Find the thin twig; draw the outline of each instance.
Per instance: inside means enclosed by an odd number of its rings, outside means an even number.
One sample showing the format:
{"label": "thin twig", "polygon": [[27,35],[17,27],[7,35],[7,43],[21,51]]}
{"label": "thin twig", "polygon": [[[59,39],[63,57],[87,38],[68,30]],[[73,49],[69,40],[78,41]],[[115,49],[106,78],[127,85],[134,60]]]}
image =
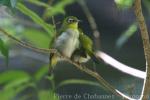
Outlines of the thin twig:
{"label": "thin twig", "polygon": [[86,16],[91,27],[93,31],[94,39],[95,46],[98,51],[100,48],[100,32],[98,30],[97,25],[94,18],[91,13],[84,0],[79,0],[79,4],[80,4]]}
{"label": "thin twig", "polygon": [[139,27],[141,31],[141,36],[142,38],[144,51],[146,63],[146,72],[147,76],[146,74],[146,80],[145,78],[144,82],[141,98],[143,100],[148,100],[150,92],[150,48],[149,37],[147,28],[145,22],[144,17],[142,12],[141,1],[142,0],[135,0],[134,5],[134,10],[136,17],[137,20],[139,24]]}
{"label": "thin twig", "polygon": [[[46,8],[43,13],[42,18],[45,20],[49,19],[48,18],[46,15],[47,9],[48,8]],[[51,6],[54,1],[55,0],[48,0],[47,4],[50,6]]]}
{"label": "thin twig", "polygon": [[56,39],[57,33],[57,29],[55,19],[53,15],[51,19],[52,19],[53,27],[54,25],[54,30],[55,34],[54,39]]}
{"label": "thin twig", "polygon": [[20,45],[27,48],[31,49],[37,52],[45,53],[54,52],[55,54],[56,50],[55,49],[51,49],[39,48],[32,46],[32,45],[22,41],[11,35],[1,28],[0,27],[0,32],[7,36],[11,39],[15,41]]}

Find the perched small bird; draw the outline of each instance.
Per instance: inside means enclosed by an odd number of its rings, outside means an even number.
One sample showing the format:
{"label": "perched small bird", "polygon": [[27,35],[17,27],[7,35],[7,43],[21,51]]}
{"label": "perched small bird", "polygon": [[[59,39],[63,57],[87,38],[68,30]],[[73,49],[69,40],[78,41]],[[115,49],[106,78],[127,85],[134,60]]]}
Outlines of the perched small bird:
{"label": "perched small bird", "polygon": [[[52,46],[53,48],[58,50],[58,52],[59,52],[64,56],[70,58],[71,58],[72,55],[74,51],[78,48],[79,48],[79,33],[80,35],[78,28],[78,24],[80,20],[79,21],[76,17],[72,16],[68,16],[70,17],[65,18],[61,27],[60,32],[59,32],[57,37],[55,41],[54,42],[53,46]],[[54,67],[60,59],[57,54],[53,53],[51,53],[50,56],[50,67]]]}
{"label": "perched small bird", "polygon": [[[91,39],[86,35],[78,28],[78,23],[81,21],[76,17],[72,16],[68,16],[70,17],[65,18],[61,27],[61,28],[60,32],[59,32],[57,37],[54,42],[52,47],[55,49],[57,49],[59,53],[60,53],[64,56],[70,58],[74,61],[78,63],[82,63],[88,61],[91,57],[93,60],[93,61],[97,62],[97,59],[94,54],[93,49],[93,43]],[[61,60],[58,55],[54,53],[50,53],[50,66],[52,70],[55,65],[56,65],[59,60]]]}

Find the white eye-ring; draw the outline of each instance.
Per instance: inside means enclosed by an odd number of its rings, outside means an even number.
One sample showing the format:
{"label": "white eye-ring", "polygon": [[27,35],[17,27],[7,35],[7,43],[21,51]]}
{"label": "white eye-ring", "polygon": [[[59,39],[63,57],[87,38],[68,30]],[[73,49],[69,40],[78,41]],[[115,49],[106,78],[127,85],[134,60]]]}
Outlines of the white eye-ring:
{"label": "white eye-ring", "polygon": [[70,18],[66,21],[69,23],[75,22],[75,20],[71,18]]}

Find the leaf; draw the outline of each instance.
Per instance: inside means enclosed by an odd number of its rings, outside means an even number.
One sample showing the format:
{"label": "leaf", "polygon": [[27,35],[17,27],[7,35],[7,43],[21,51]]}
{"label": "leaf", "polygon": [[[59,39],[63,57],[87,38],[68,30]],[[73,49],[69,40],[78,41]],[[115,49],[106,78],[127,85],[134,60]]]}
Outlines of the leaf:
{"label": "leaf", "polygon": [[46,76],[45,78],[49,80],[50,81],[54,81],[54,75],[50,75],[52,76]]}
{"label": "leaf", "polygon": [[10,0],[11,6],[13,8],[17,7],[16,6],[17,0]]}
{"label": "leaf", "polygon": [[48,72],[48,66],[43,66],[39,69],[38,70],[34,75],[35,80],[38,81]]}
{"label": "leaf", "polygon": [[44,21],[43,19],[42,19],[35,13],[31,10],[29,9],[21,3],[17,3],[17,9],[23,13],[24,14],[31,18],[34,22],[41,26],[45,31],[49,33],[50,36],[53,36],[54,32],[54,29],[52,25],[48,24],[45,22]]}
{"label": "leaf", "polygon": [[30,78],[28,77],[24,78],[16,79],[10,82],[4,86],[4,89],[7,89],[17,87],[20,85],[23,85],[21,84],[29,82]]}
{"label": "leaf", "polygon": [[99,83],[88,80],[76,79],[72,79],[63,81],[60,83],[59,84],[57,87],[58,88],[64,86],[64,85],[77,84],[90,85],[94,86],[101,87]]}
{"label": "leaf", "polygon": [[138,24],[134,23],[133,24],[129,26],[129,27],[126,31],[122,33],[120,37],[118,38],[116,42],[116,46],[117,48],[121,48],[127,41],[137,30],[137,25]]}
{"label": "leaf", "polygon": [[11,100],[15,97],[16,93],[15,94],[15,89],[11,89],[13,88],[5,90],[0,91],[0,96],[1,100]]}
{"label": "leaf", "polygon": [[11,5],[10,0],[1,0],[0,3],[1,4],[6,6],[11,7]]}
{"label": "leaf", "polygon": [[44,17],[48,18],[47,17],[55,16],[57,14],[65,14],[65,11],[64,10],[66,6],[76,1],[74,0],[62,0],[60,1],[56,4],[50,8],[47,8],[46,13],[45,11]]}
{"label": "leaf", "polygon": [[15,8],[16,6],[17,0],[1,0],[0,3],[1,4],[6,6],[10,8]]}
{"label": "leaf", "polygon": [[4,88],[4,89],[0,91],[0,98],[3,100],[13,100],[13,98],[15,98],[19,93],[23,91],[27,88],[31,86],[35,85],[35,84],[28,82],[28,83],[21,85],[16,86],[18,87],[14,86],[16,87],[10,87],[12,88],[8,87],[10,88]]}
{"label": "leaf", "polygon": [[134,0],[115,0],[115,2],[118,8],[121,9],[127,9],[131,8],[134,2]]}
{"label": "leaf", "polygon": [[24,33],[23,36],[30,41],[30,42],[39,47],[46,48],[50,47],[49,46],[49,43],[51,39],[51,37],[50,37],[46,34],[44,34],[46,33],[42,31],[37,29],[28,28],[22,33]]}
{"label": "leaf", "polygon": [[51,8],[49,7],[51,6],[46,3],[36,0],[29,0],[27,1],[38,6],[44,7],[47,8]]}
{"label": "leaf", "polygon": [[31,88],[31,87],[35,88],[36,86],[36,84],[32,82],[28,82],[25,84],[17,86],[15,90],[16,92],[16,94],[18,94],[22,91],[29,87]]}
{"label": "leaf", "polygon": [[3,41],[0,37],[0,50],[1,54],[5,57],[6,63],[8,66],[9,54],[9,50],[6,44],[5,45]]}
{"label": "leaf", "polygon": [[59,100],[59,98],[56,93],[52,92],[54,91],[46,90],[42,90],[38,92],[38,96],[39,100]]}
{"label": "leaf", "polygon": [[22,91],[26,89],[26,88],[30,86],[34,86],[32,82],[30,82],[30,78],[31,79],[29,75],[25,72],[21,71],[15,71],[11,70],[13,71],[9,71],[1,73],[0,74],[0,85],[4,86],[3,87],[0,91],[0,96],[2,100],[13,100],[16,96],[18,94]]}
{"label": "leaf", "polygon": [[9,71],[5,71],[7,72],[0,73],[0,84],[8,83],[9,82],[20,79],[26,79],[27,77],[27,79],[31,77],[28,75],[29,74],[23,71],[19,71],[11,70]]}

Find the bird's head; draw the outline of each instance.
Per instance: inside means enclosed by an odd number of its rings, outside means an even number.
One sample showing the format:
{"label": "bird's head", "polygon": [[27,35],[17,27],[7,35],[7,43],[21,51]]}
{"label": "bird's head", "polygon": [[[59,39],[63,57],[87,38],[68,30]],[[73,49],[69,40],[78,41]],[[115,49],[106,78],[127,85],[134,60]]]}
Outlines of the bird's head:
{"label": "bird's head", "polygon": [[80,21],[77,17],[71,16],[65,18],[63,23],[65,27],[70,28],[76,28],[74,29],[78,28],[78,24]]}

